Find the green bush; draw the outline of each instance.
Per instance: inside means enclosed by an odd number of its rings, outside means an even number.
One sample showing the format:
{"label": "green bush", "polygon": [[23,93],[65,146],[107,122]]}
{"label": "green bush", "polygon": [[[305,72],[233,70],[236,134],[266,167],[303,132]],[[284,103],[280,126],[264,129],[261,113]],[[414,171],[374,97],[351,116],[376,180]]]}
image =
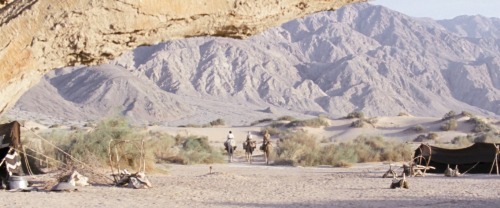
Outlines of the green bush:
{"label": "green bush", "polygon": [[292,121],[296,120],[294,117],[290,116],[284,116],[280,117],[276,120],[283,121]]}
{"label": "green bush", "polygon": [[476,143],[480,143],[478,142],[485,143],[500,143],[500,135],[497,133],[487,132],[489,133],[484,133],[475,138],[474,141]]}
{"label": "green bush", "polygon": [[421,132],[425,130],[425,128],[421,125],[417,125],[413,127],[412,130],[416,132]]}
{"label": "green bush", "polygon": [[416,137],[413,141],[414,142],[423,142],[432,141],[436,142],[440,141],[438,139],[438,134],[434,133],[430,133],[427,135],[423,135],[423,134]]}
{"label": "green bush", "polygon": [[327,126],[329,125],[327,121],[325,119],[318,117],[319,118],[315,118],[306,120],[295,120],[286,125],[288,126],[286,127],[316,127]]}
{"label": "green bush", "polygon": [[358,119],[360,120],[357,120],[351,123],[351,127],[358,128],[360,128],[364,127],[364,121],[362,119]]}
{"label": "green bush", "polygon": [[356,118],[363,119],[364,119],[364,113],[360,111],[355,111],[357,112],[352,112],[348,114],[345,118],[348,119]]}
{"label": "green bush", "polygon": [[466,117],[471,117],[469,118],[476,117],[471,113],[466,111],[462,111],[460,115]]}
{"label": "green bush", "polygon": [[443,125],[441,125],[440,129],[444,131],[447,131],[456,130],[457,126],[458,128],[457,120],[455,119],[451,119],[447,120]]}
{"label": "green bush", "polygon": [[190,136],[184,140],[184,142],[182,145],[182,150],[180,153],[179,158],[181,158],[183,164],[188,164],[209,163],[222,163],[223,159],[222,153],[213,149],[209,144],[207,137],[202,137]]}
{"label": "green bush", "polygon": [[445,114],[441,120],[444,121],[451,119],[456,117],[456,113],[453,111],[449,111],[449,112]]}
{"label": "green bush", "polygon": [[491,131],[492,129],[492,127],[488,124],[482,120],[476,117],[472,117],[466,121],[468,122],[466,123],[472,123],[474,126],[472,130],[472,132],[478,133],[482,133]]}
{"label": "green bush", "polygon": [[273,127],[267,126],[266,127],[262,127],[260,131],[260,135],[262,136],[264,135],[267,130],[268,132],[271,136],[279,136],[283,131],[281,129]]}
{"label": "green bush", "polygon": [[338,167],[348,166],[353,163],[364,162],[395,161],[402,161],[409,160],[414,151],[409,146],[403,143],[387,141],[381,137],[359,137],[352,141],[343,143],[326,145],[321,147],[317,142],[315,137],[309,135],[305,132],[299,132],[295,133],[287,132],[282,138],[278,148],[276,164],[289,164],[306,166],[321,165],[330,165]]}
{"label": "green bush", "polygon": [[267,119],[263,119],[256,121],[253,122],[249,125],[252,126],[262,123],[273,121],[273,119],[269,118],[265,118]]}
{"label": "green bush", "polygon": [[293,165],[310,166],[318,165],[320,161],[319,159],[320,155],[319,147],[314,136],[310,135],[302,131],[296,133],[286,132],[280,140],[279,147],[276,153],[277,157],[275,161],[278,163],[292,163]]}
{"label": "green bush", "polygon": [[[146,167],[146,170],[152,170],[156,162],[163,161],[178,162],[184,164],[207,163],[223,162],[222,152],[212,149],[208,143],[208,139],[201,137],[183,137],[179,136],[173,137],[167,134],[155,132],[148,132],[142,131],[137,127],[130,126],[124,118],[112,118],[101,121],[97,126],[94,131],[90,132],[77,131],[71,132],[53,131],[44,137],[76,159],[85,163],[100,166],[109,165],[109,154],[110,141],[113,141],[113,154],[118,151],[120,167],[129,167],[137,170],[141,165],[141,154],[144,154]],[[45,155],[59,160],[63,162],[70,162],[70,158],[66,155],[47,144],[42,145]],[[142,141],[144,141],[144,151],[141,153]],[[115,163],[117,160],[113,155],[112,159]]]}
{"label": "green bush", "polygon": [[472,136],[468,135],[466,136],[460,136],[454,137],[451,141],[451,143],[460,147],[470,146],[474,141],[474,138]]}
{"label": "green bush", "polygon": [[209,123],[211,127],[212,126],[223,126],[225,125],[225,121],[224,120],[219,118],[220,119],[217,119],[213,121],[212,121]]}

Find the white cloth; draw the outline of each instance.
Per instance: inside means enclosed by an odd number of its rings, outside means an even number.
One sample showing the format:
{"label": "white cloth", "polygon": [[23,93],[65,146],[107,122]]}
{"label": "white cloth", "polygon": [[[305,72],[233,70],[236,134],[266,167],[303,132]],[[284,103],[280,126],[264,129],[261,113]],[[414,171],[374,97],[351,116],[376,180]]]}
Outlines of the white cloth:
{"label": "white cloth", "polygon": [[234,135],[231,133],[229,134],[228,134],[227,138],[230,139],[234,139]]}
{"label": "white cloth", "polygon": [[227,138],[229,139],[225,142],[228,144],[233,147],[236,146],[236,143],[234,139],[232,138]]}

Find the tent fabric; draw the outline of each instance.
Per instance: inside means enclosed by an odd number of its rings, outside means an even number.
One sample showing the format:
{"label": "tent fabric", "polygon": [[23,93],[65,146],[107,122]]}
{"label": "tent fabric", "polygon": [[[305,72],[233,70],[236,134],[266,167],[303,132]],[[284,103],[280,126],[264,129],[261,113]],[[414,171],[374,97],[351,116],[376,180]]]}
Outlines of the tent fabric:
{"label": "tent fabric", "polygon": [[[20,125],[17,121],[13,121],[13,122],[5,124],[0,124],[0,161],[4,160],[4,163],[0,167],[0,187],[6,187],[7,180],[12,174],[19,175],[24,175],[23,168],[21,168],[19,155],[16,149],[22,149],[20,130]],[[14,150],[9,152],[12,148]]]}
{"label": "tent fabric", "polygon": [[468,147],[460,149],[449,149],[423,144],[416,149],[414,154],[415,158],[414,163],[421,165],[426,165],[429,161],[429,165],[435,167],[435,170],[429,170],[428,172],[444,173],[448,165],[452,168],[458,166],[459,170],[463,172],[470,169],[469,173],[489,173],[497,155],[497,149],[495,144],[487,143],[476,143]]}

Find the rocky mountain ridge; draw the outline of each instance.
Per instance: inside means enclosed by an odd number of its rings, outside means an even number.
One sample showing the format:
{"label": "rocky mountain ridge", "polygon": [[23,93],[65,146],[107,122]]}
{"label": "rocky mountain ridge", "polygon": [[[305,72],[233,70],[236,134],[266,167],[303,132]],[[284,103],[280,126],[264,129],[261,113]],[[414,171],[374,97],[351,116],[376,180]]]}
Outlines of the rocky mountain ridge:
{"label": "rocky mountain ridge", "polygon": [[[465,111],[492,116],[500,115],[500,42],[493,32],[487,33],[485,28],[475,28],[467,25],[487,25],[490,31],[500,30],[497,18],[471,17],[460,17],[447,21],[434,21],[415,19],[383,7],[366,4],[358,4],[344,7],[334,12],[323,12],[286,23],[245,40],[205,37],[171,41],[152,46],[138,48],[117,58],[108,65],[94,68],[104,70],[111,68],[127,77],[139,80],[135,90],[121,86],[107,92],[103,88],[93,88],[85,87],[101,85],[97,78],[89,79],[92,74],[64,69],[45,77],[39,85],[22,97],[16,105],[17,109],[39,112],[46,108],[34,109],[27,107],[39,87],[42,92],[47,88],[55,88],[51,96],[61,98],[47,99],[46,105],[60,105],[57,103],[71,103],[74,112],[86,112],[71,119],[94,119],[109,112],[111,108],[138,121],[163,121],[171,125],[193,122],[205,123],[221,117],[234,125],[249,123],[260,118],[284,115],[328,115],[332,117],[342,116],[353,111],[361,111],[370,116],[394,115],[404,111],[417,116],[439,116],[451,110]],[[56,74],[79,77],[83,80],[73,87],[70,81],[58,82]],[[92,97],[106,97],[106,93],[114,94],[112,99],[120,102],[103,102]],[[271,106],[274,110],[272,114],[261,111]],[[51,114],[66,117],[54,110]],[[142,101],[131,106],[132,100]]]}

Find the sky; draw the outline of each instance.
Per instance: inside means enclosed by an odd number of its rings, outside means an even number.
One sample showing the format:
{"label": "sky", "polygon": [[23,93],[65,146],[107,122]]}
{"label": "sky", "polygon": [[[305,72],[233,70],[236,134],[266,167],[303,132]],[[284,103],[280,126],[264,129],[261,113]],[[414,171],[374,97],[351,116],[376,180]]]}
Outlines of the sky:
{"label": "sky", "polygon": [[446,19],[451,19],[457,16],[464,15],[476,15],[478,14],[487,17],[495,17],[500,18],[500,0],[373,0],[368,2],[375,5],[381,5],[396,11],[398,11],[407,15],[415,17],[429,17],[437,20]]}

